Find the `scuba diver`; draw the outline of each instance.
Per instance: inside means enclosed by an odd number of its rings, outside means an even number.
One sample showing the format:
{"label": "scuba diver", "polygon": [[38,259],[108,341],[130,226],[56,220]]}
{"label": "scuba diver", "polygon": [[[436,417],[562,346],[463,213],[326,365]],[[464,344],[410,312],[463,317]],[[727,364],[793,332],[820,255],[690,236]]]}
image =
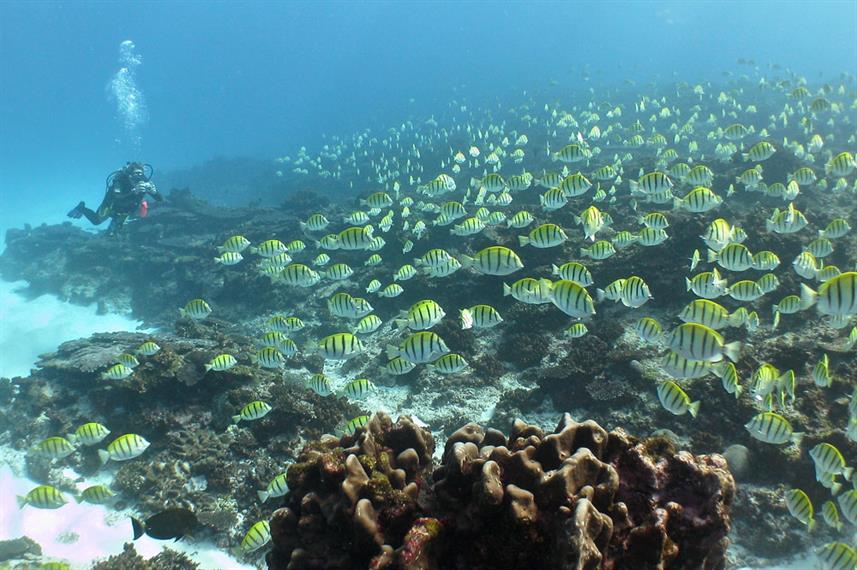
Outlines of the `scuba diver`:
{"label": "scuba diver", "polygon": [[158,202],[164,201],[164,197],[150,180],[153,172],[152,166],[137,162],[128,162],[122,169],[112,172],[106,179],[106,193],[99,208],[94,211],[86,207],[83,200],[66,215],[72,218],[77,219],[84,215],[93,225],[99,225],[109,217],[111,221],[107,235],[115,235],[121,230],[128,217],[135,213],[142,217],[146,216],[148,209],[146,195],[150,195]]}

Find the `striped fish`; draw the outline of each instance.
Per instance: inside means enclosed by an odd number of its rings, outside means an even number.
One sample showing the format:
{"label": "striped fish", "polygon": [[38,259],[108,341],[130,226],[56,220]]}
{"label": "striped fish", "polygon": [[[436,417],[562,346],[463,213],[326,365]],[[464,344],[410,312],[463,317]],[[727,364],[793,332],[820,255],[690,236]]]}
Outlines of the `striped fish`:
{"label": "striped fish", "polygon": [[801,284],[801,298],[804,309],[814,305],[820,313],[834,317],[849,317],[857,315],[857,272],[844,272],[821,284],[817,292],[805,284]]}
{"label": "striped fish", "polygon": [[686,392],[673,381],[667,380],[659,383],[657,389],[657,394],[662,405],[666,410],[675,415],[682,415],[688,412],[694,419],[697,416],[700,405],[699,401],[691,401]]}
{"label": "striped fish", "polygon": [[576,282],[585,287],[592,285],[594,282],[590,271],[583,265],[577,262],[569,262],[560,266],[552,265],[552,275],[558,276],[562,279]]}
{"label": "striped fish", "polygon": [[252,253],[257,254],[263,257],[269,258],[281,253],[288,253],[288,247],[280,240],[273,239],[271,240],[267,240],[261,243],[257,246],[251,246],[248,250]]}
{"label": "striped fish", "polygon": [[417,365],[401,357],[396,357],[387,362],[387,363],[383,368],[384,371],[392,375],[401,375],[406,374],[414,369]]}
{"label": "striped fish", "polygon": [[242,551],[246,554],[253,552],[265,546],[271,539],[271,534],[269,522],[266,519],[255,523],[242,539],[241,546]]}
{"label": "striped fish", "polygon": [[725,343],[723,337],[715,330],[697,323],[684,323],[674,329],[667,341],[669,348],[688,359],[695,360],[720,361],[724,355],[735,363],[738,359],[741,347],[741,342]]}
{"label": "striped fish", "polygon": [[657,171],[651,173],[645,174],[636,181],[630,181],[630,189],[632,194],[636,193],[653,194],[665,191],[671,189],[674,185],[671,179],[663,172]]}
{"label": "striped fish", "polygon": [[230,354],[219,354],[212,359],[209,363],[205,364],[205,371],[207,372],[211,370],[218,371],[226,371],[233,367],[237,364],[237,360]]}
{"label": "striped fish", "polygon": [[280,273],[278,278],[280,282],[290,286],[307,287],[311,287],[318,283],[321,278],[319,274],[311,268],[303,264],[297,263],[293,263],[284,268]]}
{"label": "striped fish", "polygon": [[848,544],[841,542],[832,542],[824,545],[819,551],[818,556],[824,570],[853,570],[857,564],[857,550]]}
{"label": "striped fish", "polygon": [[689,192],[682,198],[676,198],[674,201],[674,208],[681,209],[694,213],[701,213],[706,212],[722,204],[722,198],[709,189],[703,186],[697,186]]}
{"label": "striped fish", "polygon": [[247,421],[257,420],[262,418],[270,412],[273,408],[268,404],[258,399],[247,404],[240,410],[239,414],[232,416],[232,422],[237,423],[242,420]]}
{"label": "striped fish", "polygon": [[136,434],[125,434],[114,439],[105,449],[98,450],[98,454],[102,465],[106,464],[109,460],[118,461],[126,461],[138,457],[149,447],[150,443],[144,438]]}
{"label": "striped fish", "polygon": [[737,312],[730,314],[726,308],[716,302],[706,299],[698,299],[688,304],[679,314],[679,318],[686,323],[698,323],[715,330],[719,330],[728,327],[738,327],[742,325],[744,321],[744,316]]}
{"label": "striped fish", "polygon": [[794,432],[790,423],[785,418],[778,414],[773,412],[762,412],[751,419],[745,426],[752,437],[766,443],[775,444],[783,444],[791,441],[798,446],[804,434],[800,432]]}
{"label": "striped fish", "polygon": [[635,322],[634,329],[641,338],[643,340],[650,343],[657,342],[663,336],[663,330],[661,324],[655,319],[651,317],[644,317]]}
{"label": "striped fish", "polygon": [[545,304],[551,302],[551,292],[552,282],[547,279],[535,279],[527,277],[514,282],[511,286],[505,283],[503,285],[503,296],[510,296],[523,303],[530,304]]}
{"label": "striped fish", "polygon": [[458,373],[468,368],[469,364],[460,354],[454,353],[450,353],[441,357],[430,364],[426,365],[428,369],[443,374],[453,374]]}
{"label": "striped fish", "polygon": [[481,273],[489,275],[505,276],[515,272],[523,268],[523,263],[516,253],[507,247],[501,246],[490,246],[478,252],[472,257],[462,255],[460,261],[463,267],[469,267]]}
{"label": "striped fish", "polygon": [[337,236],[338,249],[351,251],[368,249],[372,243],[374,230],[370,224],[365,226],[353,226],[341,231]]}
{"label": "striped fish", "polygon": [[332,360],[343,360],[348,359],[361,353],[364,349],[363,345],[359,339],[353,334],[348,332],[342,332],[329,335],[320,340],[317,345],[320,353],[324,358]]}
{"label": "striped fish", "polygon": [[844,456],[834,445],[824,442],[818,444],[810,450],[809,455],[813,459],[817,473],[824,473],[834,475],[842,475],[846,480],[850,480],[854,469],[846,466]]}
{"label": "striped fish", "polygon": [[744,271],[753,267],[753,258],[752,254],[747,247],[739,243],[730,243],[721,249],[720,251],[708,250],[708,263],[716,262],[721,267],[728,270],[737,272]]}
{"label": "striped fish", "polygon": [[569,316],[577,318],[586,318],[595,314],[595,310],[593,301],[591,297],[584,287],[578,283],[568,280],[559,280],[554,282],[551,288],[551,300],[556,307]]}
{"label": "striped fish", "polygon": [[49,485],[40,485],[29,491],[25,497],[18,496],[16,497],[19,508],[23,508],[26,504],[41,509],[56,509],[61,507],[68,502],[64,495],[60,491],[54,487]]}
{"label": "striped fish", "polygon": [[482,304],[476,305],[469,308],[460,310],[460,314],[461,328],[464,330],[472,328],[490,328],[499,324],[504,321],[498,311],[489,305]]}
{"label": "striped fish", "polygon": [[839,496],[837,500],[842,514],[852,525],[857,525],[857,490],[853,489],[846,491]]}
{"label": "striped fish", "polygon": [[387,346],[387,355],[390,359],[400,356],[415,364],[422,364],[431,362],[439,358],[450,351],[444,341],[435,333],[428,331],[420,331],[411,334],[402,341],[398,346],[390,345]]}
{"label": "striped fish", "polygon": [[677,379],[690,379],[701,378],[708,375],[714,371],[714,363],[707,361],[688,359],[674,352],[669,351],[660,359],[659,363],[662,369],[670,376]]}
{"label": "striped fish", "polygon": [[65,438],[57,436],[53,436],[43,440],[32,448],[32,451],[35,455],[53,460],[58,460],[69,456],[76,450],[70,441]]}
{"label": "striped fish", "polygon": [[282,497],[287,493],[289,489],[287,481],[287,473],[280,473],[272,479],[264,490],[258,490],[257,494],[262,504],[272,497]]}
{"label": "striped fish", "polygon": [[94,422],[88,422],[80,426],[72,433],[67,435],[67,439],[73,444],[77,444],[89,446],[98,444],[110,434],[110,430],[100,423]]}
{"label": "striped fish", "polygon": [[397,327],[401,329],[406,327],[416,331],[421,330],[427,330],[440,322],[445,315],[445,312],[439,304],[432,300],[428,299],[419,301],[413,305],[406,311],[402,311],[399,316],[395,321]]}
{"label": "striped fish", "polygon": [[561,227],[552,223],[547,223],[536,227],[530,232],[528,236],[518,236],[520,246],[530,245],[537,248],[548,248],[558,246],[568,240],[568,237]]}
{"label": "striped fish", "polygon": [[648,286],[643,279],[637,276],[632,276],[626,279],[620,295],[620,299],[624,306],[634,308],[638,308],[645,304],[649,299],[653,298]]}
{"label": "striped fish", "polygon": [[805,492],[800,489],[791,489],[785,492],[785,503],[791,515],[800,522],[807,526],[807,531],[812,531],[815,525],[813,505]]}
{"label": "striped fish", "polygon": [[80,495],[76,497],[77,503],[86,502],[92,504],[105,504],[116,495],[109,488],[104,485],[92,485],[83,490]]}
{"label": "striped fish", "polygon": [[254,364],[258,364],[264,368],[273,369],[280,369],[285,363],[285,356],[274,347],[266,346],[257,351],[257,352],[250,355],[250,359]]}
{"label": "striped fish", "polygon": [[375,385],[369,379],[361,378],[348,382],[342,389],[346,395],[352,398],[360,398],[364,396],[375,389]]}

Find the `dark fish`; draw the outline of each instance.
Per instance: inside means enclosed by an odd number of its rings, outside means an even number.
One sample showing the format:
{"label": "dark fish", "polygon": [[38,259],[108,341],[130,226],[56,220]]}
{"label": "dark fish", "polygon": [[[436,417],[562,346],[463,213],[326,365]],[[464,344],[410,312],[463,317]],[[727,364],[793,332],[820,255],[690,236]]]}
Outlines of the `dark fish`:
{"label": "dark fish", "polygon": [[179,540],[185,536],[191,535],[199,524],[197,517],[192,511],[182,508],[172,508],[153,515],[143,522],[132,517],[132,523],[135,540],[146,534],[152,538],[162,540],[174,539]]}

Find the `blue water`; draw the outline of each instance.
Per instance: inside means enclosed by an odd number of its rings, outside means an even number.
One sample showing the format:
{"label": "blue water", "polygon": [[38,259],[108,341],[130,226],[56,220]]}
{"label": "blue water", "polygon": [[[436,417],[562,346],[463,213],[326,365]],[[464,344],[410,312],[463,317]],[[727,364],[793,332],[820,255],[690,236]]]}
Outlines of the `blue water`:
{"label": "blue water", "polygon": [[[57,219],[79,199],[100,200],[105,175],[129,159],[140,158],[161,170],[192,166],[216,156],[251,156],[265,158],[293,153],[302,145],[317,149],[324,133],[349,133],[367,127],[379,129],[442,110],[451,99],[465,97],[474,102],[498,101],[557,82],[560,89],[582,93],[591,85],[682,79],[694,82],[720,78],[723,71],[741,72],[735,60],[746,57],[764,65],[774,62],[811,77],[857,71],[857,2],[772,2],[448,3],[387,2],[71,3],[0,2],[0,180],[3,208],[0,226]],[[120,69],[120,44],[131,40],[139,65],[129,66],[147,112],[131,121],[137,125],[131,133],[109,85]]]}

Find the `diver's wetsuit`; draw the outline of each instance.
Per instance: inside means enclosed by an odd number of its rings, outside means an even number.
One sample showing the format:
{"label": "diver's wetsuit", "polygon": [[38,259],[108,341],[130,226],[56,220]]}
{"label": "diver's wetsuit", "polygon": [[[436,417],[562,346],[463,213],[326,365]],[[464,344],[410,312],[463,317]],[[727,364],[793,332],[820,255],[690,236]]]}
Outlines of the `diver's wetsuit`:
{"label": "diver's wetsuit", "polygon": [[111,223],[108,229],[108,234],[115,234],[122,228],[128,217],[137,211],[146,195],[150,195],[157,201],[163,201],[163,197],[153,184],[145,179],[135,183],[127,169],[117,172],[110,181],[101,204],[95,211],[89,208],[82,202],[68,214],[72,217],[84,216],[94,225],[99,225],[110,217]]}

